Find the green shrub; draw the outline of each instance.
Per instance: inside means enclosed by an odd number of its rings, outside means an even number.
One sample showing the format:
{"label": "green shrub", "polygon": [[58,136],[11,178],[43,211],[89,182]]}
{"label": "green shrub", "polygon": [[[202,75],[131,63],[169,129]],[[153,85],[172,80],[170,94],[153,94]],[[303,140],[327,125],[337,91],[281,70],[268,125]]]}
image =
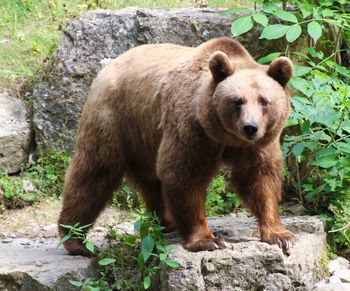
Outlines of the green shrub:
{"label": "green shrub", "polygon": [[[295,68],[295,75],[291,82],[292,92],[291,98],[293,110],[288,123],[283,145],[283,149],[287,162],[287,172],[288,191],[297,194],[299,201],[315,213],[319,213],[325,219],[336,234],[336,243],[350,248],[350,198],[350,123],[349,119],[350,93],[350,74],[347,68],[341,66],[341,45],[349,49],[350,21],[350,13],[346,1],[313,1],[255,1],[255,9],[261,3],[261,10],[245,9],[230,9],[225,13],[244,13],[232,23],[232,33],[236,36],[250,31],[254,25],[262,26],[260,38],[270,40],[286,38],[286,46],[284,52],[273,52],[258,61],[266,63],[283,54],[288,56],[293,55],[299,58],[300,62]],[[312,45],[303,51],[294,52],[290,51],[289,43],[293,43],[302,35]],[[294,8],[288,11],[282,9],[286,7]]]}

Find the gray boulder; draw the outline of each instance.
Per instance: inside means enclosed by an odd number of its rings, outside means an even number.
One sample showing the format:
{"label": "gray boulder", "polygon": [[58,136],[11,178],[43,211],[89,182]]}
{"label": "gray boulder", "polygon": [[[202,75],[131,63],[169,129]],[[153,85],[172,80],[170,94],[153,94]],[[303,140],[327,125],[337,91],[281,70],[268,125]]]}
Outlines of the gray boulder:
{"label": "gray boulder", "polygon": [[271,291],[294,290],[311,290],[315,283],[321,280],[326,275],[326,247],[325,234],[322,222],[315,217],[304,216],[300,217],[283,218],[284,225],[296,234],[297,242],[285,255],[277,246],[260,242],[257,236],[258,232],[257,226],[253,218],[236,218],[226,217],[210,219],[209,223],[213,231],[230,243],[228,249],[206,252],[190,253],[183,249],[181,245],[177,245],[172,257],[181,264],[181,268],[163,270],[163,274],[160,276],[161,280],[160,290],[172,291],[197,290],[220,291],[218,290],[233,291],[262,290]]}
{"label": "gray boulder", "polygon": [[18,172],[28,159],[28,151],[31,135],[31,128],[30,123],[27,118],[26,108],[21,100],[13,98],[6,93],[0,93],[0,171],[4,171],[10,173]]}
{"label": "gray boulder", "polygon": [[[100,10],[89,12],[70,22],[60,42],[55,58],[55,63],[48,77],[47,82],[37,84],[33,93],[34,120],[40,140],[51,146],[71,148],[75,137],[81,110],[88,92],[92,80],[103,65],[127,50],[138,45],[150,43],[174,43],[189,46],[196,46],[212,38],[231,35],[230,28],[234,16],[219,14],[223,10],[211,9],[200,9],[190,8],[165,10],[167,9],[150,9],[128,8],[117,11]],[[283,47],[283,42],[279,41],[275,42],[259,40],[257,31],[253,31],[237,39],[257,58]]]}

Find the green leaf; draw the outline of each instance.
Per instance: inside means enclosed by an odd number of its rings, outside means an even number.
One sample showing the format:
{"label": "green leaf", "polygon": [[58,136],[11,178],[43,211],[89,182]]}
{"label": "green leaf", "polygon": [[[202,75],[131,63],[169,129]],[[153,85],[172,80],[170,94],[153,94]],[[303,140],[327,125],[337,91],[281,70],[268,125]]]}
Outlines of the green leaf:
{"label": "green leaf", "polygon": [[140,269],[143,269],[145,265],[145,262],[144,257],[142,252],[140,252],[138,256],[138,264]]}
{"label": "green leaf", "polygon": [[64,242],[71,238],[71,236],[72,235],[68,234],[66,235],[62,238],[60,240],[57,246],[57,247],[61,246]]}
{"label": "green leaf", "polygon": [[336,145],[337,149],[343,153],[350,154],[350,144],[343,142],[337,142]]}
{"label": "green leaf", "polygon": [[301,10],[302,14],[304,19],[311,15],[312,13],[312,5],[311,5],[307,3],[303,3],[298,5],[300,10]]}
{"label": "green leaf", "polygon": [[140,231],[141,224],[144,222],[140,219],[141,220],[137,220],[134,224],[134,230],[136,231]]}
{"label": "green leaf", "polygon": [[324,53],[321,51],[317,52],[313,47],[310,47],[305,49],[312,57],[317,58],[321,60],[324,58]]}
{"label": "green leaf", "polygon": [[295,157],[297,157],[301,155],[305,147],[303,143],[298,143],[294,145],[292,149],[292,151]]}
{"label": "green leaf", "polygon": [[290,27],[287,32],[286,37],[287,41],[289,42],[293,42],[300,37],[300,36],[302,32],[301,26],[298,24],[296,25],[290,26]]}
{"label": "green leaf", "polygon": [[335,69],[338,73],[343,75],[347,77],[350,77],[350,73],[349,73],[348,69],[332,61],[329,60],[325,62],[327,66],[328,66]]}
{"label": "green leaf", "polygon": [[230,14],[243,13],[251,11],[247,8],[237,7],[235,8],[231,8],[220,13],[224,15],[226,14]]}
{"label": "green leaf", "polygon": [[167,257],[164,253],[161,253],[159,256],[160,261],[164,261]]}
{"label": "green leaf", "polygon": [[154,240],[151,236],[147,236],[143,238],[141,242],[141,253],[143,254],[144,260],[145,262],[151,256],[154,246]]}
{"label": "green leaf", "polygon": [[260,58],[259,58],[257,62],[261,64],[264,64],[269,63],[281,55],[281,53],[279,52],[274,52],[276,53],[271,53],[268,55],[264,57]]}
{"label": "green leaf", "polygon": [[144,282],[143,286],[144,284],[144,289],[148,289],[151,285],[151,280],[150,276],[146,276],[144,279],[143,284]]}
{"label": "green leaf", "polygon": [[80,226],[79,229],[81,230],[89,227],[93,225],[92,224],[88,224],[86,225]]}
{"label": "green leaf", "polygon": [[294,14],[291,13],[283,10],[278,9],[280,10],[273,11],[275,12],[271,13],[282,20],[295,23],[298,23],[298,21]]}
{"label": "green leaf", "polygon": [[314,6],[312,10],[313,18],[317,19],[321,17],[320,16],[318,12],[318,9],[315,7]]}
{"label": "green leaf", "polygon": [[60,224],[61,227],[69,229],[73,228],[73,226],[72,225]]}
{"label": "green leaf", "polygon": [[270,13],[270,14],[276,11],[276,10],[280,10],[281,9],[277,6],[273,4],[269,4],[265,6],[263,6],[263,11],[266,13]]}
{"label": "green leaf", "polygon": [[322,13],[323,17],[332,17],[334,16],[334,12],[332,10],[328,9],[324,9],[323,11],[322,9]]}
{"label": "green leaf", "polygon": [[294,77],[300,77],[305,75],[309,73],[312,69],[311,67],[305,66],[294,65]]}
{"label": "green leaf", "polygon": [[308,34],[311,36],[315,43],[321,37],[322,33],[322,28],[318,22],[314,21],[313,21],[309,23],[307,27]]}
{"label": "green leaf", "polygon": [[156,245],[157,250],[161,253],[164,253],[165,251],[165,246],[160,244],[156,244]]}
{"label": "green leaf", "polygon": [[94,253],[95,248],[93,243],[89,241],[88,240],[85,244],[86,248],[92,253]]}
{"label": "green leaf", "polygon": [[131,246],[134,246],[136,241],[136,236],[131,235],[129,236],[125,236],[123,237],[123,241],[127,244]]}
{"label": "green leaf", "polygon": [[260,39],[265,39],[263,38],[270,40],[274,39],[278,39],[284,36],[287,32],[289,28],[289,26],[280,24],[272,24],[274,25],[269,25],[264,28],[260,37]]}
{"label": "green leaf", "polygon": [[291,86],[301,92],[305,95],[307,96],[311,96],[313,92],[312,88],[311,90],[310,87],[310,83],[306,80],[300,77],[294,77],[290,82]]}
{"label": "green leaf", "polygon": [[78,287],[82,287],[83,283],[81,281],[71,280],[69,279],[70,284],[72,284],[74,286]]}
{"label": "green leaf", "polygon": [[149,231],[151,227],[151,223],[147,221],[142,221],[141,225],[140,226],[140,237],[142,238],[146,237],[149,233]]}
{"label": "green leaf", "polygon": [[178,268],[180,265],[174,260],[170,260],[166,261],[166,263],[169,267],[174,268]]}
{"label": "green leaf", "polygon": [[97,263],[101,266],[106,266],[114,263],[116,260],[111,258],[105,258],[101,260]]}
{"label": "green leaf", "polygon": [[311,150],[312,151],[314,151],[316,148],[318,144],[315,142],[305,142],[305,147]]}
{"label": "green leaf", "polygon": [[174,250],[176,246],[173,244],[169,244],[171,245],[167,245],[165,248],[166,252],[169,254]]}
{"label": "green leaf", "polygon": [[329,168],[337,164],[338,159],[336,155],[336,152],[335,148],[330,147],[332,148],[327,148],[321,149],[316,152],[316,156],[314,161],[311,164],[315,166],[318,166],[322,168]]}
{"label": "green leaf", "polygon": [[264,26],[266,26],[267,25],[269,20],[268,19],[264,14],[260,13],[254,13],[252,16],[254,21]]}
{"label": "green leaf", "polygon": [[286,124],[285,127],[285,128],[296,125],[298,124],[298,120],[294,119],[289,119]]}
{"label": "green leaf", "polygon": [[312,165],[321,167],[322,168],[329,168],[337,164],[337,160],[338,160],[336,156],[327,156],[319,158],[311,163]]}
{"label": "green leaf", "polygon": [[249,31],[253,28],[254,23],[251,16],[245,16],[237,19],[232,23],[231,30],[232,35],[235,37],[239,36]]}
{"label": "green leaf", "polygon": [[309,120],[307,120],[303,122],[300,126],[301,133],[304,134],[308,132],[310,128],[310,124],[311,125]]}

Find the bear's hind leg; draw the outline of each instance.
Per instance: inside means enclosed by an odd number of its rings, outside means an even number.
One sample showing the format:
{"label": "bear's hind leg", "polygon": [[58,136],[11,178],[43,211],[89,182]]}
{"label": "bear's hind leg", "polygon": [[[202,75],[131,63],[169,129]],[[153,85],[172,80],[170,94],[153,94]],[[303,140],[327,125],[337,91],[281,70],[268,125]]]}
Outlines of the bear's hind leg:
{"label": "bear's hind leg", "polygon": [[[67,228],[61,226],[61,224],[68,225],[74,225],[78,223],[82,226],[94,223],[95,220],[111,198],[113,193],[120,185],[124,172],[124,163],[119,145],[117,125],[111,122],[112,118],[108,119],[99,119],[98,114],[102,111],[96,110],[87,114],[83,114],[74,152],[74,156],[66,174],[63,197],[63,206],[59,218],[58,225],[59,233],[61,237],[65,236],[68,232]],[[91,255],[80,240],[72,238],[64,243],[65,248],[73,255],[83,255],[87,256]],[[88,227],[83,230],[87,231]]]}
{"label": "bear's hind leg", "polygon": [[[77,223],[82,226],[94,223],[94,222],[111,198],[113,191],[119,187],[122,177],[121,171],[119,174],[115,167],[106,168],[102,169],[95,165],[97,167],[96,171],[87,171],[80,166],[81,162],[75,159],[70,166],[67,173],[64,189],[64,194],[63,205],[59,219],[59,230],[60,236],[66,235],[68,231],[67,229],[61,226],[61,224],[68,225],[73,225]],[[68,240],[64,243],[65,248],[73,255],[83,255],[87,256],[91,255],[80,240],[72,238]],[[83,230],[87,231],[89,227]]]}

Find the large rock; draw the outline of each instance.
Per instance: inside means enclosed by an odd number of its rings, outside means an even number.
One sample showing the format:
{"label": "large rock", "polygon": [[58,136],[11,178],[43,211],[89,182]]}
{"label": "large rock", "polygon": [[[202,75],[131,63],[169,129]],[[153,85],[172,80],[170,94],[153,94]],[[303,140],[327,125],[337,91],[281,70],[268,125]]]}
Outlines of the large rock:
{"label": "large rock", "polygon": [[14,173],[21,169],[28,158],[28,151],[31,135],[31,129],[30,122],[28,121],[26,109],[21,100],[10,97],[7,93],[0,93],[0,171],[4,171],[10,173]]}
{"label": "large rock", "polygon": [[[70,22],[61,40],[55,57],[56,61],[51,72],[48,77],[49,81],[36,86],[33,97],[34,113],[34,119],[37,129],[37,136],[49,145],[70,148],[75,136],[81,110],[89,89],[92,80],[103,65],[127,50],[138,45],[150,43],[174,43],[189,46],[196,46],[212,38],[231,35],[230,30],[233,16],[220,14],[221,10],[209,9],[196,9],[192,8],[167,10],[163,9],[149,10],[151,9],[128,8],[117,11],[111,11],[99,10],[88,13]],[[259,57],[280,49],[284,46],[283,42],[276,42],[259,40],[259,31],[253,31],[239,38],[254,57]]]}
{"label": "large rock", "polygon": [[[154,282],[153,290],[171,291],[202,290],[212,291],[231,290],[241,291],[254,290],[279,291],[286,290],[310,290],[315,283],[323,279],[327,270],[325,233],[322,222],[315,217],[301,216],[283,219],[284,225],[295,233],[298,240],[295,246],[285,255],[278,247],[259,242],[257,224],[253,218],[242,218],[226,217],[209,219],[209,223],[212,230],[225,239],[229,245],[228,249],[206,252],[190,253],[183,249],[181,245],[177,243],[173,257],[180,263],[181,268],[169,270],[164,269],[160,276],[160,282]],[[57,249],[57,240],[49,239],[45,240],[41,239],[33,240],[16,238],[14,239],[4,239],[0,244],[0,290],[69,290],[73,288],[67,281],[71,278],[83,279],[96,273],[95,265],[90,259],[77,256],[70,256],[61,248]],[[106,242],[97,231],[91,233],[93,241],[100,245]],[[170,242],[178,243],[180,238],[174,236],[169,238]],[[125,224],[121,229],[128,229]]]}
{"label": "large rock", "polygon": [[327,259],[325,235],[322,222],[318,218],[305,216],[282,219],[285,226],[296,234],[297,241],[294,247],[285,255],[276,245],[270,245],[260,242],[257,237],[258,231],[257,226],[253,218],[232,218],[228,217],[209,219],[212,230],[225,239],[230,245],[228,249],[209,252],[190,253],[183,249],[181,245],[178,244],[172,257],[182,265],[179,269],[165,270],[161,276],[161,285],[160,290],[173,291],[198,290],[217,291],[221,290],[232,291],[264,290],[269,291],[296,290],[311,290],[313,286],[325,276],[327,271]]}

